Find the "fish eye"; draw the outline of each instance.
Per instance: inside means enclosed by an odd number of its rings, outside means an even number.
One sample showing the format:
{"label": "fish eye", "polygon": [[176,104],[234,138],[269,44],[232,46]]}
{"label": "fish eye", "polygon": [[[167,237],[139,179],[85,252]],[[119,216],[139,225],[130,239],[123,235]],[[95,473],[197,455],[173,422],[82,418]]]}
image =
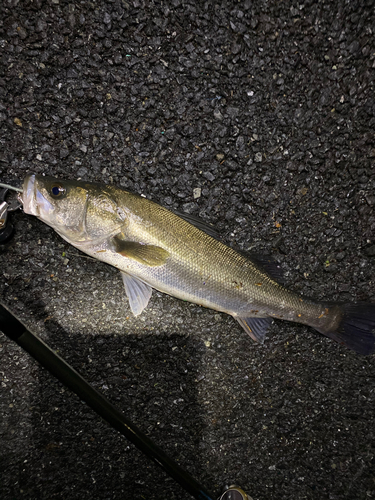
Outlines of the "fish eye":
{"label": "fish eye", "polygon": [[60,184],[54,184],[51,189],[51,193],[53,197],[60,197],[64,195],[66,191],[64,187]]}

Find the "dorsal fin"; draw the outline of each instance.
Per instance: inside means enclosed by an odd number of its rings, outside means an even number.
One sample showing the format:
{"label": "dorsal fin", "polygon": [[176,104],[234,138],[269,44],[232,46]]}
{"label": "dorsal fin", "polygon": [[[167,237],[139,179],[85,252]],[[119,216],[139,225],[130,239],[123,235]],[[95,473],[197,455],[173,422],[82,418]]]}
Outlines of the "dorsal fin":
{"label": "dorsal fin", "polygon": [[178,211],[173,210],[173,214],[174,213],[197,228],[204,232],[210,236],[216,239],[220,239],[221,236],[218,230],[211,224],[204,221],[200,218],[186,213],[182,213]]}
{"label": "dorsal fin", "polygon": [[281,266],[270,256],[266,255],[254,254],[244,254],[252,260],[267,273],[271,277],[282,285],[285,280]]}

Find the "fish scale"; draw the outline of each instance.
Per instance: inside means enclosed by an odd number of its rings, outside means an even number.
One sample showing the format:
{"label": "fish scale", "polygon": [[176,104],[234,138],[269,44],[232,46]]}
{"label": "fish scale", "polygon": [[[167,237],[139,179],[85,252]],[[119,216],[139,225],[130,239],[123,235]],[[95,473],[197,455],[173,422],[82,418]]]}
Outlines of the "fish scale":
{"label": "fish scale", "polygon": [[[102,258],[109,263],[116,262],[116,267],[122,270],[125,263],[128,271],[138,276],[160,290],[177,297],[194,302],[205,300],[207,307],[233,314],[249,313],[251,309],[266,309],[265,300],[274,289],[283,290],[286,299],[293,300],[298,305],[297,297],[282,287],[247,259],[229,247],[219,242],[167,210],[155,204],[154,212],[143,210],[142,205],[151,206],[149,200],[133,196],[126,203],[138,217],[123,230],[125,237],[132,241],[141,241],[146,244],[159,244],[171,254],[163,268],[143,266],[129,259],[124,263],[125,258],[114,253]],[[166,223],[162,226],[156,223],[161,220]],[[147,214],[145,218],[138,215],[142,212]]]}
{"label": "fish scale", "polygon": [[[161,244],[171,255],[162,269],[135,266],[130,270],[161,291],[186,300],[199,303],[204,300],[204,306],[236,316],[248,317],[252,316],[284,315],[285,319],[287,315],[286,308],[292,309],[289,315],[298,318],[298,314],[308,315],[312,313],[320,315],[323,311],[321,305],[307,301],[283,287],[248,259],[231,248],[214,239],[169,211],[153,203],[155,211],[147,213],[147,220],[140,217],[131,229],[124,229],[125,236],[132,240],[137,238],[148,244]],[[135,196],[128,204],[137,214],[142,213],[142,205],[152,206],[149,201]],[[161,226],[157,222],[161,220],[167,224]],[[143,231],[143,225],[151,228]],[[115,266],[121,269],[121,261]],[[106,261],[110,263],[112,257]]]}

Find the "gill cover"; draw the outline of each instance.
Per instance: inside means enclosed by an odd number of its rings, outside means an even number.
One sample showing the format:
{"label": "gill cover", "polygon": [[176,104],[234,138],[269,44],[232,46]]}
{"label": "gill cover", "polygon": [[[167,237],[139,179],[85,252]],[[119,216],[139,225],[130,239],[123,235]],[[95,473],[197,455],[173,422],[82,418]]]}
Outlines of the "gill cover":
{"label": "gill cover", "polygon": [[90,242],[107,237],[112,234],[118,232],[124,221],[119,215],[116,204],[101,186],[81,181],[68,181],[40,175],[30,174],[24,180],[22,198],[25,213],[36,216],[55,230],[65,239],[75,245],[86,242]]}

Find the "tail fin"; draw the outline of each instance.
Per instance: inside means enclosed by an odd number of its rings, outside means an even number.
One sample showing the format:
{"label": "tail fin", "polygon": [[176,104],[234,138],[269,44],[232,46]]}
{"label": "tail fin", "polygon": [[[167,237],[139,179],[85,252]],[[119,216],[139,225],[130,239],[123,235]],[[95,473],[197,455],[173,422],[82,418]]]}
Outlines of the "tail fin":
{"label": "tail fin", "polygon": [[348,348],[362,355],[369,355],[375,353],[375,304],[365,303],[359,303],[355,304],[345,304],[341,306],[342,310],[342,317],[338,329],[330,332],[318,330],[322,333],[340,343],[342,343]]}

